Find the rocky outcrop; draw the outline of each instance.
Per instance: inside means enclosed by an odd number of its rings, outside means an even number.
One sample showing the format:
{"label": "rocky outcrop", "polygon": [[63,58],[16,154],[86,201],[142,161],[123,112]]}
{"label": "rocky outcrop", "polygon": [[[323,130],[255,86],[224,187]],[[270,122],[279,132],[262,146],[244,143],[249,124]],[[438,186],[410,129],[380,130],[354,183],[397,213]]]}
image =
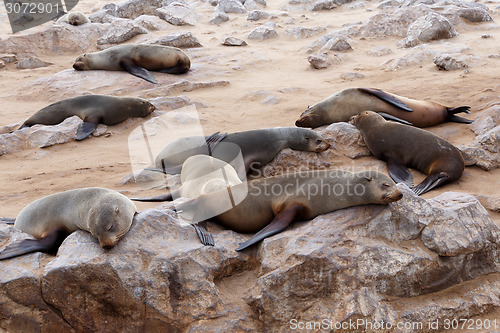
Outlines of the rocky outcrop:
{"label": "rocky outcrop", "polygon": [[472,163],[485,170],[492,170],[500,167],[500,126],[496,126],[483,134],[476,137],[475,141],[471,145],[465,146],[458,146],[464,155],[464,157]]}
{"label": "rocky outcrop", "polygon": [[158,8],[156,11],[156,15],[168,22],[174,25],[180,26],[185,25],[195,26],[198,19],[198,15],[194,11],[189,5],[178,2],[174,2],[165,7]]}
{"label": "rocky outcrop", "polygon": [[145,34],[149,31],[147,29],[131,20],[122,19],[116,20],[112,23],[102,37],[97,40],[97,44],[101,45],[110,44],[116,44],[124,42],[129,40],[139,34]]}
{"label": "rocky outcrop", "polygon": [[162,37],[152,40],[147,43],[153,44],[157,44],[166,46],[170,46],[180,48],[192,48],[201,47],[202,45],[196,37],[190,32],[174,32]]}
{"label": "rocky outcrop", "polygon": [[426,42],[443,39],[448,39],[457,36],[458,34],[449,21],[444,17],[436,13],[430,13],[419,18],[409,26],[408,32],[404,40],[397,44],[402,47],[413,47],[417,45],[421,42]]}
{"label": "rocky outcrop", "polygon": [[[9,331],[18,327],[21,322],[27,327],[55,330],[100,331],[112,328],[118,331],[137,331],[146,328],[151,331],[217,330],[223,327],[244,331],[277,331],[307,322],[321,322],[325,317],[332,326],[359,320],[395,325],[399,322],[414,322],[426,327],[435,321],[458,317],[467,318],[500,307],[499,230],[475,197],[460,193],[447,193],[430,200],[421,199],[402,185],[403,199],[386,207],[371,205],[350,208],[320,216],[310,221],[300,222],[243,253],[234,251],[237,245],[248,237],[210,224],[209,228],[215,239],[215,247],[201,245],[193,228],[179,221],[169,204],[140,212],[128,234],[112,250],[103,250],[90,234],[80,231],[71,234],[61,246],[56,257],[38,253],[0,262],[3,273],[0,278],[0,328]],[[11,226],[0,225],[0,247],[25,236]],[[466,227],[475,233],[463,232],[460,226]],[[359,331],[376,332],[361,327]]]}

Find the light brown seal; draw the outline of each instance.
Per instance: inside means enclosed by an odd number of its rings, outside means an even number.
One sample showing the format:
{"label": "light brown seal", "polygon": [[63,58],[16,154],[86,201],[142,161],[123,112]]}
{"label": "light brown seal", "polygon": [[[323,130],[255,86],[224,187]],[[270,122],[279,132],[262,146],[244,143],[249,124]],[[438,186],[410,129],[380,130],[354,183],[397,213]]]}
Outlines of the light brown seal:
{"label": "light brown seal", "polygon": [[[312,130],[293,127],[278,127],[223,134],[216,133],[206,138],[194,137],[187,137],[178,139],[165,146],[155,159],[155,164],[157,168],[170,171],[168,173],[179,172],[182,164],[188,157],[200,154],[211,155],[230,164],[235,158],[235,155],[241,151],[244,163],[244,170],[236,169],[242,180],[248,172],[254,171],[268,163],[284,148],[290,148],[296,150],[316,152],[323,152],[331,146],[319,134]],[[200,146],[199,142],[207,140],[207,144]],[[230,146],[238,147],[237,151]]]}
{"label": "light brown seal", "polygon": [[470,123],[473,121],[454,115],[462,112],[469,113],[470,106],[462,106],[454,108],[447,107],[437,103],[429,101],[416,100],[388,93],[378,89],[364,88],[348,88],[334,94],[304,111],[296,122],[296,126],[313,128],[337,122],[345,122],[349,121],[351,117],[368,110],[380,113],[385,118],[389,120],[393,120],[419,127],[424,127],[433,126],[447,121],[463,123]]}
{"label": "light brown seal", "polygon": [[155,110],[155,106],[149,102],[140,98],[107,96],[103,95],[86,95],[62,100],[49,105],[39,110],[24,122],[24,124],[19,128],[30,127],[37,124],[48,125],[55,125],[60,123],[69,117],[76,115],[80,117],[84,122],[79,126],[77,134],[77,140],[82,140],[89,136],[95,129],[99,123],[107,125],[114,125],[132,117],[143,117]]}
{"label": "light brown seal", "polygon": [[67,23],[71,25],[76,26],[82,25],[90,22],[89,18],[84,14],[81,12],[71,12],[62,16],[58,19],[56,23]]}
{"label": "light brown seal", "polygon": [[155,71],[172,74],[182,74],[187,72],[190,67],[190,59],[181,49],[173,47],[159,45],[145,44],[126,44],[111,47],[102,51],[91,53],[86,53],[78,57],[73,64],[74,70],[123,70],[152,83],[157,83],[155,77],[148,71]]}
{"label": "light brown seal", "polygon": [[[445,183],[454,181],[460,178],[464,170],[464,160],[460,151],[449,142],[427,131],[407,125],[386,121],[383,117],[372,111],[366,111],[353,118],[353,123],[360,131],[368,148],[375,157],[386,162],[389,173],[396,182],[402,182],[408,185],[418,195],[422,194]],[[413,178],[407,167],[416,169],[428,175],[420,184],[413,188]]]}
{"label": "light brown seal", "polygon": [[103,188],[81,188],[53,194],[34,201],[21,210],[15,220],[14,227],[38,239],[34,240],[26,239],[17,244],[10,245],[0,253],[0,259],[6,259],[28,253],[39,251],[49,253],[55,253],[66,236],[77,230],[87,231],[97,238],[101,246],[107,249],[113,247],[130,229],[136,211],[136,207],[133,202],[123,195],[115,191]]}
{"label": "light brown seal", "polygon": [[235,185],[242,183],[235,169],[229,164],[219,159],[206,155],[196,155],[188,158],[183,164],[180,176],[181,180],[181,186],[167,194],[148,198],[132,198],[132,200],[138,201],[155,202],[170,201],[177,197],[195,198],[203,194],[207,194],[213,192]]}
{"label": "light brown seal", "polygon": [[[240,251],[265,238],[280,232],[293,222],[299,220],[309,220],[319,215],[347,207],[368,204],[386,204],[402,199],[402,193],[396,188],[395,184],[387,175],[374,171],[366,171],[355,173],[339,170],[322,170],[318,171],[300,172],[266,178],[257,179],[230,187],[235,206],[221,213],[217,213],[222,203],[221,199],[228,195],[226,190],[220,191],[200,196],[192,201],[181,204],[175,208],[180,213],[193,213],[193,222],[197,222],[213,216],[216,222],[234,231],[245,233],[258,232],[252,237],[241,245],[235,250]],[[249,193],[242,199],[241,193],[245,193]]]}

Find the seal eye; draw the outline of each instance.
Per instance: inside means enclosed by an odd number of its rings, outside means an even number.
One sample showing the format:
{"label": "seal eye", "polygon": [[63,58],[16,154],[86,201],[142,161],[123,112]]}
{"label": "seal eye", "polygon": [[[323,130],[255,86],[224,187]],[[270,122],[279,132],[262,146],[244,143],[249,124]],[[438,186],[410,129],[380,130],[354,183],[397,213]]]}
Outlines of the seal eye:
{"label": "seal eye", "polygon": [[107,230],[107,231],[111,232],[112,231],[116,228],[115,225],[113,225],[113,224],[109,226]]}

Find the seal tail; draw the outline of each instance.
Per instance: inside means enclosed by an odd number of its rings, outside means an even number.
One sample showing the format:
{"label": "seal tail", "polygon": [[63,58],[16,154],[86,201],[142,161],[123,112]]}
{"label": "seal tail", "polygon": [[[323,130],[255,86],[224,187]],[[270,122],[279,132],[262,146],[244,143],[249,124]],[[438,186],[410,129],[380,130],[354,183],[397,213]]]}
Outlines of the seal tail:
{"label": "seal tail", "polygon": [[447,112],[448,116],[447,117],[447,121],[460,123],[464,123],[469,124],[473,122],[473,120],[471,120],[455,115],[458,113],[465,113],[470,114],[470,107],[468,106],[459,106],[461,107],[451,108],[447,108]]}
{"label": "seal tail", "polygon": [[3,223],[7,224],[12,225],[14,224],[16,219],[15,218],[11,218],[3,217],[4,218],[0,218],[0,222]]}
{"label": "seal tail", "polygon": [[0,260],[7,259],[15,257],[34,252],[42,252],[54,255],[56,254],[59,247],[64,240],[68,236],[68,232],[62,229],[55,229],[42,238],[38,239],[25,239],[18,243],[7,246],[4,250],[0,252]]}

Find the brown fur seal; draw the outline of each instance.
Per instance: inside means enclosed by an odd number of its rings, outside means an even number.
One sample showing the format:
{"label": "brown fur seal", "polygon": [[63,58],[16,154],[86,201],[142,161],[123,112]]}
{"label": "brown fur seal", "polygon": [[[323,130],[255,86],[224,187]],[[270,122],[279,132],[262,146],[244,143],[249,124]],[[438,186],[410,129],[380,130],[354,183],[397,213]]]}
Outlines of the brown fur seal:
{"label": "brown fur seal", "polygon": [[[245,233],[259,232],[235,249],[239,251],[265,238],[280,232],[293,222],[299,220],[309,220],[319,215],[352,206],[368,204],[386,204],[402,199],[402,194],[388,176],[375,171],[366,171],[355,173],[339,170],[322,170],[292,173],[284,175],[258,179],[229,187],[236,203],[230,209],[218,214],[222,198],[227,195],[225,190],[204,195],[176,207],[179,214],[190,213],[194,215],[192,221],[196,222],[215,216],[216,222],[234,231]],[[240,193],[245,193],[249,192],[242,200]]]}
{"label": "brown fur seal", "polygon": [[107,249],[113,247],[130,229],[136,210],[134,203],[123,195],[115,191],[103,188],[84,188],[71,190],[50,195],[37,200],[24,207],[15,220],[14,227],[37,238],[36,240],[24,240],[17,244],[12,244],[0,252],[0,259],[6,259],[28,253],[39,251],[49,253],[55,253],[66,236],[77,230],[84,230],[89,232],[98,239],[101,246]]}
{"label": "brown fur seal", "polygon": [[454,115],[462,112],[469,113],[469,106],[463,106],[452,108],[447,107],[434,102],[427,101],[415,100],[384,92],[378,89],[362,88],[348,88],[336,93],[307,109],[296,122],[296,126],[313,128],[337,122],[345,122],[349,121],[351,117],[368,110],[380,113],[385,118],[389,120],[393,120],[419,127],[424,127],[433,126],[448,121],[463,123],[470,123],[473,121]]}
{"label": "brown fur seal", "polygon": [[124,70],[132,74],[152,83],[157,83],[156,78],[148,71],[155,71],[172,74],[182,74],[188,71],[190,67],[190,59],[181,49],[173,47],[159,45],[141,44],[127,44],[114,46],[99,52],[90,53],[86,53],[78,57],[73,65],[74,70]]}
{"label": "brown fur seal", "polygon": [[422,182],[412,190],[419,195],[445,183],[454,181],[460,178],[464,170],[464,160],[460,151],[449,142],[427,131],[417,128],[384,120],[383,117],[372,111],[366,111],[357,116],[353,117],[353,123],[360,131],[367,146],[376,158],[386,161],[388,170],[392,178],[397,182],[402,182],[413,188],[413,178],[407,167],[416,169],[428,175]]}
{"label": "brown fur seal", "polygon": [[132,200],[139,201],[155,202],[172,200],[177,197],[195,198],[203,194],[215,192],[224,188],[242,183],[235,169],[229,164],[216,158],[206,155],[196,155],[188,158],[183,164],[180,176],[182,185],[177,189],[167,194],[149,198],[132,198]]}
{"label": "brown fur seal", "polygon": [[[312,130],[292,127],[279,127],[224,134],[216,133],[206,138],[207,144],[199,145],[201,141],[206,141],[201,137],[189,137],[181,138],[170,143],[158,154],[155,160],[156,167],[166,170],[170,173],[179,172],[182,164],[188,157],[199,154],[211,155],[228,163],[232,162],[240,151],[244,161],[244,170],[238,168],[236,169],[241,179],[245,178],[245,174],[263,166],[271,161],[282,149],[287,148],[304,151],[319,152],[325,151],[331,146],[317,133]],[[238,148],[233,150],[233,146]]]}
{"label": "brown fur seal", "polygon": [[61,23],[67,23],[71,25],[76,26],[82,25],[90,22],[89,18],[84,14],[81,12],[72,12],[64,15],[59,18],[56,23],[58,24]]}
{"label": "brown fur seal", "polygon": [[60,123],[69,117],[76,115],[80,117],[84,122],[79,126],[77,134],[77,140],[82,140],[89,136],[95,129],[100,122],[106,125],[114,125],[123,121],[131,117],[143,117],[149,114],[156,109],[154,105],[144,99],[128,97],[119,97],[100,95],[86,95],[62,100],[47,106],[38,111],[28,119],[24,123],[20,128],[29,127],[37,124],[48,125],[55,125]]}

